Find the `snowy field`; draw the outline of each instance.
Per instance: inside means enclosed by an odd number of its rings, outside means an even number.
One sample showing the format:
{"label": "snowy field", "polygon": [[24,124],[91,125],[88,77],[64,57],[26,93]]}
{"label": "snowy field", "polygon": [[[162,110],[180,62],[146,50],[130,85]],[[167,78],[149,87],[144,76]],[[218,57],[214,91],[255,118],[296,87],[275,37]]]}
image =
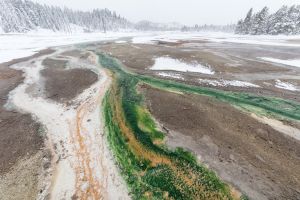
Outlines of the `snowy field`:
{"label": "snowy field", "polygon": [[[117,40],[118,38],[131,37],[132,39],[132,43],[141,44],[152,44],[159,40],[167,42],[176,42],[180,40],[206,40],[214,42],[228,42],[250,44],[252,44],[282,46],[300,46],[300,36],[285,36],[281,35],[277,36],[254,36],[236,35],[231,33],[213,32],[138,32],[134,31],[122,32],[92,33],[84,33],[72,34],[56,33],[49,31],[41,30],[43,31],[32,32],[25,34],[0,34],[0,63],[9,61],[13,59],[25,57],[32,55],[38,51],[50,47],[97,41],[110,40]],[[124,43],[127,41],[121,39],[116,43]]]}
{"label": "snowy field", "polygon": [[124,37],[132,36],[136,36],[138,33],[130,32],[124,32],[92,33],[68,34],[48,32],[42,32],[23,34],[0,34],[0,63],[9,61],[13,59],[25,57],[30,56],[43,49],[50,47],[69,45],[88,42],[108,40],[113,40]]}
{"label": "snowy field", "polygon": [[139,44],[154,44],[157,40],[168,42],[176,42],[180,40],[205,40],[213,42],[228,42],[232,43],[251,44],[262,45],[279,46],[283,46],[300,47],[300,35],[286,36],[288,35],[237,35],[232,33],[216,32],[156,32],[154,33],[148,33],[142,36],[135,37],[132,39],[132,43]]}

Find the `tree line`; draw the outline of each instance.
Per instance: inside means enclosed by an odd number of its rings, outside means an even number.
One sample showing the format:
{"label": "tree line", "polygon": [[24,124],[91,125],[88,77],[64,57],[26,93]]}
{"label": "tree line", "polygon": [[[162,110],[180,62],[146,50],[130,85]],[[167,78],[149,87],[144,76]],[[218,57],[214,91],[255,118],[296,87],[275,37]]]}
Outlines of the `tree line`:
{"label": "tree line", "polygon": [[254,13],[252,8],[250,9],[245,18],[238,21],[235,31],[236,34],[242,34],[261,35],[265,34],[272,35],[276,35],[280,34],[291,35],[300,34],[300,5],[294,5],[290,7],[286,6],[281,7],[279,10],[274,13],[269,13],[269,7],[264,7],[260,12]]}
{"label": "tree line", "polygon": [[132,24],[124,18],[107,9],[95,9],[89,12],[79,11],[75,11],[71,9],[53,6],[43,5],[27,0],[0,0],[0,31],[5,33],[12,32],[26,32],[32,30],[39,29],[37,28],[49,29],[53,31],[72,32],[78,31],[79,28],[86,32],[125,29],[132,26]]}
{"label": "tree line", "polygon": [[234,32],[236,26],[235,24],[221,25],[211,25],[213,24],[207,25],[209,24],[199,25],[197,24],[193,26],[183,26],[181,29],[181,31],[186,32],[219,32]]}

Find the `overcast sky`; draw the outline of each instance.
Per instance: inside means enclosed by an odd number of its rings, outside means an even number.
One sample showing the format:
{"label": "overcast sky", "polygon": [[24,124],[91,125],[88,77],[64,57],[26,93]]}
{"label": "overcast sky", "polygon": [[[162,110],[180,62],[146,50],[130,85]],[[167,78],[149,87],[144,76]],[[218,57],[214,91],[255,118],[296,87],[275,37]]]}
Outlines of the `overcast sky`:
{"label": "overcast sky", "polygon": [[300,0],[35,0],[36,2],[54,5],[65,6],[76,9],[85,10],[90,10],[96,8],[107,8],[116,12],[122,16],[134,22],[141,20],[149,20],[157,22],[177,22],[190,25],[195,24],[221,24],[236,23],[237,20],[244,17],[249,8],[253,7],[256,11],[266,6],[270,7],[271,11],[277,10],[283,5],[287,5],[300,4]]}

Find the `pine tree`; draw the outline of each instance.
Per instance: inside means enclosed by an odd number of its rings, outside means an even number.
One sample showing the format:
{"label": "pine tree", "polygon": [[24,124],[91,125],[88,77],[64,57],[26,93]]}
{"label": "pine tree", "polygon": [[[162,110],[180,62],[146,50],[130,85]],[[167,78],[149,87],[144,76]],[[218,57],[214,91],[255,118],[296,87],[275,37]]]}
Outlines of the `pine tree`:
{"label": "pine tree", "polygon": [[247,34],[249,34],[252,28],[253,18],[253,8],[251,8],[248,12],[245,19],[244,20],[243,26],[242,33]]}
{"label": "pine tree", "polygon": [[236,27],[235,32],[237,34],[245,34],[244,29],[244,21],[243,20],[239,20]]}
{"label": "pine tree", "polygon": [[295,6],[295,5],[291,7],[290,8],[288,11],[288,19],[286,27],[287,27],[286,32],[288,34],[298,34],[299,28],[297,27],[298,21],[298,17],[299,19],[300,13],[299,6]]}
{"label": "pine tree", "polygon": [[270,34],[275,34],[275,35],[279,34],[283,34],[286,33],[286,26],[289,20],[288,19],[288,7],[286,6],[282,6],[274,15],[274,17],[273,17],[271,22],[270,22],[272,29],[270,30]]}
{"label": "pine tree", "polygon": [[253,17],[253,22],[251,26],[250,34],[257,35],[263,34],[267,34],[268,25],[267,27],[268,19],[269,16],[268,11],[269,9],[266,7],[264,7],[259,13],[255,14],[254,19]]}

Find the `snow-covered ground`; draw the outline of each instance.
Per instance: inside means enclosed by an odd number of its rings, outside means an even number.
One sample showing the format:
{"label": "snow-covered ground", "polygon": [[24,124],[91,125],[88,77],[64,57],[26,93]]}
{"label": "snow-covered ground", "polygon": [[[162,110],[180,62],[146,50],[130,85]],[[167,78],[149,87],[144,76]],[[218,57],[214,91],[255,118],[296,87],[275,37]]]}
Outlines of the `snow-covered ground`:
{"label": "snow-covered ground", "polygon": [[259,86],[248,82],[236,80],[222,80],[224,79],[218,80],[201,79],[199,79],[199,82],[202,83],[214,86],[219,86],[224,87],[228,86],[241,87],[261,87]]}
{"label": "snow-covered ground", "polygon": [[131,36],[135,36],[140,33],[132,32],[118,32],[96,33],[85,33],[73,34],[55,33],[50,31],[44,30],[40,30],[37,32],[32,32],[25,34],[0,34],[0,63],[9,61],[13,59],[25,57],[30,56],[43,49],[50,47],[68,45],[87,42],[107,40],[114,40],[119,38]]}
{"label": "snow-covered ground", "polygon": [[214,71],[209,67],[204,66],[198,63],[189,64],[181,61],[180,60],[167,57],[160,57],[155,59],[155,64],[149,69],[154,70],[168,70],[172,71],[189,72],[195,72],[205,74],[214,74]]}
{"label": "snow-covered ground", "polygon": [[133,38],[132,41],[133,43],[152,44],[158,40],[168,42],[176,42],[179,40],[205,40],[215,42],[228,42],[232,43],[251,44],[261,45],[282,46],[289,46],[300,47],[300,42],[296,42],[300,39],[300,35],[291,36],[281,35],[237,35],[232,33],[214,32],[159,32],[151,33],[147,33]]}
{"label": "snow-covered ground", "polygon": [[261,59],[275,63],[277,63],[291,66],[298,67],[300,68],[300,59],[290,60],[285,60],[273,58],[263,57],[261,57]]}
{"label": "snow-covered ground", "polygon": [[276,80],[275,88],[276,87],[282,89],[293,91],[300,91],[300,89],[296,89],[298,88],[294,85],[290,83],[281,81],[282,80]]}
{"label": "snow-covered ground", "polygon": [[215,42],[227,42],[245,44],[265,45],[274,46],[285,46],[296,47],[300,47],[300,42],[296,42],[300,39],[300,35],[286,36],[288,35],[238,35],[230,33],[211,33],[213,34],[207,33],[209,34],[203,34],[202,38],[203,37]]}
{"label": "snow-covered ground", "polygon": [[[157,40],[169,42],[175,42],[179,40],[206,40],[214,42],[228,42],[265,45],[290,46],[300,46],[300,42],[295,42],[295,41],[300,40],[300,36],[285,36],[281,35],[277,36],[254,36],[236,35],[231,33],[213,32],[171,32],[173,31],[165,32],[139,32],[133,31],[98,33],[81,33],[75,34],[55,33],[51,31],[41,29],[39,30],[30,32],[26,34],[0,34],[0,63],[9,61],[13,59],[30,56],[38,51],[49,47],[96,41],[113,40],[124,37],[132,37],[132,43],[151,44],[155,43]],[[124,40],[120,40],[118,43],[126,42]],[[290,41],[294,40],[294,42]]]}

